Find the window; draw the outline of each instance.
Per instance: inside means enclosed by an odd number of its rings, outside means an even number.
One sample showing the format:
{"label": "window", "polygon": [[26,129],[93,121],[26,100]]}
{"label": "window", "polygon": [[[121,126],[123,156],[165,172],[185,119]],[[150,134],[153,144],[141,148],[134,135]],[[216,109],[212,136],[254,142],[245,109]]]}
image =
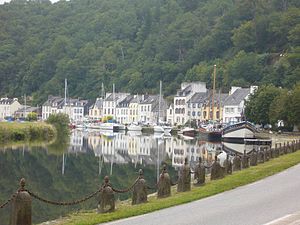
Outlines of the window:
{"label": "window", "polygon": [[193,102],[193,108],[197,107],[196,106],[195,102],[194,104]]}
{"label": "window", "polygon": [[194,110],[192,113],[192,116],[195,116],[196,114],[196,112]]}
{"label": "window", "polygon": [[199,102],[198,104],[198,108],[201,108],[201,104]]}
{"label": "window", "polygon": [[189,117],[191,113],[189,112],[191,111],[188,111],[188,115]]}
{"label": "window", "polygon": [[199,112],[196,114],[199,116],[201,116],[201,113]]}

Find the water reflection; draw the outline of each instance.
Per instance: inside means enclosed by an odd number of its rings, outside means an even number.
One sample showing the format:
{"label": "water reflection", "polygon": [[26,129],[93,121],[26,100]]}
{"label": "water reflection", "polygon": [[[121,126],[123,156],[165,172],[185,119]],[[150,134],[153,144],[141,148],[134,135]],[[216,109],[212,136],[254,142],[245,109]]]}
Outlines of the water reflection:
{"label": "water reflection", "polygon": [[[200,140],[181,137],[158,135],[143,135],[139,133],[110,133],[98,131],[74,130],[69,137],[60,136],[54,143],[34,146],[27,144],[0,148],[0,203],[4,202],[17,189],[19,178],[26,177],[29,189],[48,199],[66,201],[79,198],[95,191],[99,186],[104,176],[110,174],[112,185],[121,188],[127,187],[136,179],[138,168],[143,168],[145,177],[150,185],[156,183],[161,169],[162,161],[169,165],[168,169],[174,181],[178,169],[184,162],[185,156],[189,159],[191,167],[195,167],[200,155],[207,164],[211,164],[216,154],[225,151],[235,151],[242,152],[243,146],[235,150],[237,146],[218,143],[212,143]],[[74,210],[96,208],[96,201],[92,200],[74,207],[59,207],[49,205],[33,200],[33,222],[37,223],[64,215]],[[8,224],[9,210],[0,210],[0,225]],[[130,197],[130,194],[122,194],[117,197],[123,199]]]}

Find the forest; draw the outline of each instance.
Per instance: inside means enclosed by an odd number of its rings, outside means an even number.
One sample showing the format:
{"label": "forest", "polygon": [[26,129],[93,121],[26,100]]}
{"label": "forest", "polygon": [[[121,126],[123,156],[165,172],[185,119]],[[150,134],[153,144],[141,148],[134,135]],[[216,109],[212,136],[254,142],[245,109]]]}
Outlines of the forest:
{"label": "forest", "polygon": [[82,0],[60,1],[54,4],[47,0],[13,0],[0,6],[0,95],[12,97],[31,96],[34,104],[42,104],[49,95],[63,95],[64,87],[64,78],[68,79],[69,96],[94,99],[101,94],[101,84],[104,83],[105,91],[112,91],[112,83],[116,83],[116,91],[135,93],[158,93],[159,80],[163,80],[163,91],[165,96],[174,95],[183,81],[205,81],[210,89],[213,64],[217,64],[217,88],[224,92],[229,90],[230,86],[242,86],[271,84],[277,87],[292,88],[300,79],[300,0],[294,0],[92,0]]}

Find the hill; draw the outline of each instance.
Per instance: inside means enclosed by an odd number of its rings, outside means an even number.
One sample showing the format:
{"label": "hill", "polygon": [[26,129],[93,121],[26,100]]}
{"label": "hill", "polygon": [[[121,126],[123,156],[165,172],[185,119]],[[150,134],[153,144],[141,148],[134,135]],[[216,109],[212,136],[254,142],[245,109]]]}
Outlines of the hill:
{"label": "hill", "polygon": [[198,80],[210,83],[213,65],[217,63],[217,87],[227,90],[232,85],[242,86],[268,84],[289,88],[300,80],[300,1],[296,0],[138,0],[79,0],[63,1],[53,4],[47,0],[15,0],[0,6],[0,95],[19,96],[25,94],[32,95],[35,103],[42,103],[49,94],[63,94],[64,79],[68,78],[70,95],[92,99],[100,95],[101,83],[103,82],[107,90],[111,90],[112,83],[116,83],[116,90],[134,93],[158,93],[158,82],[161,78],[164,83],[164,95],[174,94],[181,82]]}

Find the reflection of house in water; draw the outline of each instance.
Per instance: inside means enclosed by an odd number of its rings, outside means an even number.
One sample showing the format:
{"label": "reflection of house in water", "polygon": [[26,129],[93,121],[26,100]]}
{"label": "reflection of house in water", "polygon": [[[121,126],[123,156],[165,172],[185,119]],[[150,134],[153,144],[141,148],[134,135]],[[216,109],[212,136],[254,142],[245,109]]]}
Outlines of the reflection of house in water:
{"label": "reflection of house in water", "polygon": [[71,133],[70,138],[70,144],[68,149],[68,153],[82,153],[82,152],[86,153],[87,149],[87,145],[86,142],[87,138],[87,134],[82,131],[78,130],[75,130]]}
{"label": "reflection of house in water", "polygon": [[187,141],[183,139],[179,139],[172,137],[166,140],[166,153],[172,157],[172,166],[175,167],[181,167],[184,163],[184,159],[187,157],[191,165],[196,165],[198,161],[200,156],[201,156],[203,160],[208,162],[209,163],[213,160],[217,149],[221,149],[221,144],[217,143],[201,142],[202,141],[196,142]]}
{"label": "reflection of house in water", "polygon": [[96,157],[103,157],[104,162],[112,162],[118,164],[128,163],[130,162],[136,164],[151,164],[151,162],[155,163],[153,159],[152,149],[156,147],[155,140],[150,136],[143,136],[139,135],[135,136],[126,135],[122,133],[112,133],[109,135],[101,135],[99,131],[95,133],[90,133],[88,139],[88,145],[94,152]]}

